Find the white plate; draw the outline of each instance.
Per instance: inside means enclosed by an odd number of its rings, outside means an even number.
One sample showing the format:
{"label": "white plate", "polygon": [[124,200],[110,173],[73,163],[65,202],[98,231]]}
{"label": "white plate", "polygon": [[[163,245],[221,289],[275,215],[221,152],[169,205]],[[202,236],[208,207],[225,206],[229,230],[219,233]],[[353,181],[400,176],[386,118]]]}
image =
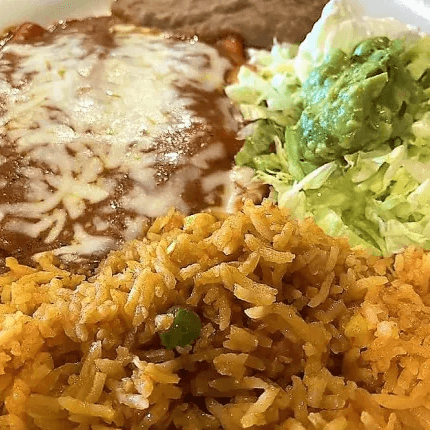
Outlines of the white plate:
{"label": "white plate", "polygon": [[89,16],[101,16],[110,14],[110,0],[0,0],[0,28],[2,28],[27,21],[36,22],[44,26],[49,25],[59,20],[74,18],[83,18]]}
{"label": "white plate", "polygon": [[362,9],[364,15],[380,18],[392,17],[402,22],[418,27],[425,32],[430,33],[430,0],[356,0],[357,8]]}

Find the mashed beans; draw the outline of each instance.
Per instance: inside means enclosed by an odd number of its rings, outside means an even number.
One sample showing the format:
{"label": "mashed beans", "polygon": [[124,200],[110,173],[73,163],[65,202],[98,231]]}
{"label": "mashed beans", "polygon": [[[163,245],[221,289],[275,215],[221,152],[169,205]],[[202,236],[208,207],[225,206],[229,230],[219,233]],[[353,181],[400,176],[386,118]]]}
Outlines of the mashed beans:
{"label": "mashed beans", "polygon": [[161,0],[156,2],[149,0],[116,0],[112,5],[113,14],[137,25],[149,26],[172,31],[188,32],[190,34],[196,34],[205,39],[216,40],[220,34],[231,33],[240,34],[250,46],[269,48],[273,43],[274,37],[283,42],[296,43],[302,41],[320,15],[323,7],[328,0],[219,0],[207,2],[199,0],[188,0],[184,1],[170,0]]}

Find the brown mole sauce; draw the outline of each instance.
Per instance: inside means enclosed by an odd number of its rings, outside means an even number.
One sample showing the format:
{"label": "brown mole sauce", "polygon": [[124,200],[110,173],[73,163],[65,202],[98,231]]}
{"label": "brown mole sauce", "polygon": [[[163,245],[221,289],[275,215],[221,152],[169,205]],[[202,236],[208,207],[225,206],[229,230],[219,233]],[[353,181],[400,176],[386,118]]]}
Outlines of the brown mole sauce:
{"label": "brown mole sauce", "polygon": [[[178,168],[173,164],[165,161],[165,155],[173,151],[180,151],[182,155],[191,157],[215,142],[222,142],[226,155],[223,159],[206,161],[209,166],[204,175],[231,169],[235,155],[243,144],[237,140],[235,131],[226,129],[220,120],[219,103],[226,102],[226,98],[222,91],[216,92],[204,92],[191,86],[178,89],[185,95],[192,98],[193,102],[190,108],[198,117],[204,119],[205,123],[194,124],[183,133],[176,132],[168,139],[157,137],[156,158],[155,162],[157,186],[162,186]],[[120,201],[125,192],[131,188],[133,181],[124,173],[114,169],[105,171],[99,176],[109,178],[115,176],[119,184],[108,198],[97,204],[87,204],[85,213],[72,221],[68,216],[65,227],[57,238],[51,243],[43,242],[49,232],[44,232],[36,238],[14,231],[7,230],[4,226],[11,218],[7,214],[0,223],[0,272],[5,271],[4,259],[11,256],[17,258],[21,264],[35,265],[32,256],[40,252],[56,249],[70,244],[73,238],[73,224],[80,223],[88,234],[97,235],[101,233],[88,221],[97,215],[110,226],[102,233],[113,238],[118,246],[123,242],[122,235],[126,227],[125,219],[135,214],[121,207]],[[0,46],[4,46],[8,43],[38,43],[49,44],[60,35],[77,33],[89,35],[83,46],[91,53],[95,46],[103,47],[101,56],[108,55],[110,50],[116,45],[110,30],[114,24],[120,23],[119,19],[108,17],[63,22],[47,30],[35,24],[26,23],[5,33]],[[23,177],[19,172],[22,167],[29,166],[41,168],[46,167],[16,152],[13,142],[8,142],[5,136],[0,136],[0,156],[6,159],[0,170],[0,180],[7,182],[8,186],[0,189],[0,204],[23,202],[27,178]],[[184,192],[181,196],[192,212],[200,211],[210,206],[217,206],[221,204],[223,190],[221,186],[214,201],[208,202],[201,184],[202,177],[187,184]],[[213,43],[221,55],[228,58],[236,68],[245,61],[243,42],[232,34]],[[66,267],[78,272],[89,273],[95,268],[106,253],[95,255],[84,255],[84,263],[67,263]],[[11,75],[20,62],[13,54],[3,54],[0,47],[0,58],[2,62],[2,70],[8,81],[12,83]],[[4,101],[0,99],[0,116],[6,111]],[[234,75],[235,67],[231,67],[230,75],[225,77],[227,82]],[[32,77],[27,75],[22,82],[15,84],[18,88]],[[109,205],[114,211],[107,213],[102,209]],[[169,35],[175,39],[183,39],[182,35]],[[52,115],[60,114],[53,109]]]}

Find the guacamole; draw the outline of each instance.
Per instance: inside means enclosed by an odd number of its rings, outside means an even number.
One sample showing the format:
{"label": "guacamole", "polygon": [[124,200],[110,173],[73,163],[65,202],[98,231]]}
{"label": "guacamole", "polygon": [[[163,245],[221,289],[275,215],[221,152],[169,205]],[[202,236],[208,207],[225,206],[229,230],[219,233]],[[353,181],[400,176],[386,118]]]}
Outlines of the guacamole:
{"label": "guacamole", "polygon": [[298,155],[301,159],[317,166],[333,160],[341,160],[343,156],[362,150],[366,151],[375,149],[387,141],[393,141],[409,131],[421,92],[418,83],[411,77],[402,60],[402,44],[400,40],[392,41],[385,37],[377,37],[361,42],[349,56],[339,50],[330,55],[321,66],[314,69],[303,85],[302,90],[304,108],[296,127],[298,134]]}

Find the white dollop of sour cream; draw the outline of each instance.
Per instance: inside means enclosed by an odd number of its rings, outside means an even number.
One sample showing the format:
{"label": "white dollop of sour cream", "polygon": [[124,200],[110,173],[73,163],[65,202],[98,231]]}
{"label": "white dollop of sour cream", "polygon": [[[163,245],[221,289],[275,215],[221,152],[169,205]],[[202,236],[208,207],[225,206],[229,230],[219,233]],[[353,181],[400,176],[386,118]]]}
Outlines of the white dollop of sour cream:
{"label": "white dollop of sour cream", "polygon": [[[306,80],[311,69],[322,63],[325,57],[335,50],[340,49],[348,53],[361,41],[368,38],[378,36],[385,36],[391,39],[404,38],[406,42],[411,44],[424,35],[418,28],[393,18],[385,18],[366,16],[366,11],[364,7],[365,2],[358,2],[354,0],[331,0],[324,8],[321,16],[299,47],[297,56],[295,60],[295,71],[302,83]],[[387,16],[391,11],[387,10]]]}

